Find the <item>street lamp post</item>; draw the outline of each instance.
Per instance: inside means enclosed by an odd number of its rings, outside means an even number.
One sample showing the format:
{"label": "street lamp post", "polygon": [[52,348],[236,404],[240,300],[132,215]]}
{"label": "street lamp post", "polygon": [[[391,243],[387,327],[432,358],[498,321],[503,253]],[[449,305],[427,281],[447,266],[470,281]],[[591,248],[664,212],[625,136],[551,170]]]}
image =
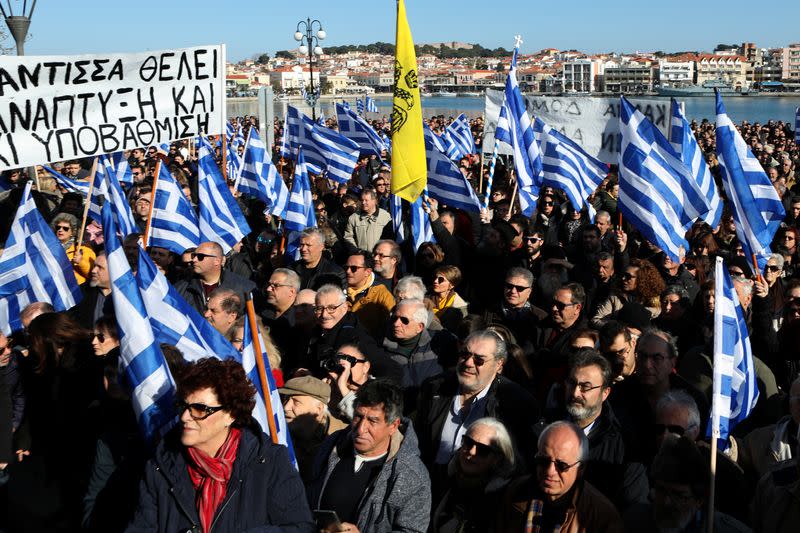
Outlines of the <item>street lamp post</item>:
{"label": "street lamp post", "polygon": [[[304,21],[299,21],[294,36],[295,40],[301,43],[298,50],[302,55],[308,53],[310,76],[310,91],[306,93],[306,101],[312,110],[312,119],[316,121],[315,107],[318,100],[314,87],[313,74],[313,55],[321,56],[323,51],[318,42],[325,39],[326,33],[323,29],[320,21],[308,18]],[[317,31],[313,32],[316,24]]]}

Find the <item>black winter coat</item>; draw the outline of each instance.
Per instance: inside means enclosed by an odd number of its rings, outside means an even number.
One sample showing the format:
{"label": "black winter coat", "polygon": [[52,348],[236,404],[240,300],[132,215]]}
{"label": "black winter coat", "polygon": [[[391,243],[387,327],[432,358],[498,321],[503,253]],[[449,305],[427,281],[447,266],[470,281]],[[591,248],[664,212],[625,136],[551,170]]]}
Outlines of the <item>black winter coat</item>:
{"label": "black winter coat", "polygon": [[[238,451],[224,500],[216,511],[210,531],[215,533],[232,532],[288,533],[313,532],[315,528],[298,472],[293,468],[285,447],[273,444],[257,426],[243,429]],[[140,488],[139,505],[134,518],[125,531],[131,532],[201,532],[200,520],[195,501],[195,491],[189,476],[180,437],[180,428],[176,428],[158,447],[155,458],[148,462]]]}
{"label": "black winter coat", "polygon": [[[192,276],[191,278],[179,281],[175,284],[175,288],[182,297],[194,308],[202,315],[206,309],[206,298],[202,283],[196,276]],[[219,282],[218,288],[224,288],[233,290],[240,294],[244,300],[249,292],[256,290],[256,286],[251,280],[242,277],[234,273],[223,270]]]}

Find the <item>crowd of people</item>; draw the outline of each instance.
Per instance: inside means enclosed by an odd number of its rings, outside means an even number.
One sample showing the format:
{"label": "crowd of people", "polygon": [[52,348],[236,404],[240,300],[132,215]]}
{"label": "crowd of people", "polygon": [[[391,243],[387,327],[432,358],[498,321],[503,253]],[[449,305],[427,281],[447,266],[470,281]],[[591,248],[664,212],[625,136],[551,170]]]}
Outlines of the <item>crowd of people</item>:
{"label": "crowd of people", "polygon": [[[176,384],[176,426],[156,442],[144,442],[120,359],[121,346],[101,228],[92,221],[80,238],[83,197],[62,191],[44,170],[38,177],[37,204],[72,264],[83,298],[74,308],[57,313],[49,303],[36,302],[21,310],[22,329],[0,340],[0,531],[337,531],[364,532],[703,531],[712,523],[715,531],[790,532],[800,523],[800,260],[800,150],[787,123],[741,124],[740,130],[782,198],[787,211],[764,272],[754,272],[738,241],[729,205],[716,229],[698,221],[686,235],[691,247],[676,263],[618,216],[616,167],[590,198],[597,216],[574,210],[562,191],[543,186],[533,217],[519,214],[511,169],[498,161],[491,192],[477,154],[457,163],[479,195],[490,193],[489,210],[469,214],[426,197],[424,204],[435,239],[414,249],[411,239],[399,241],[389,212],[391,173],[389,154],[362,157],[348,184],[311,177],[317,226],[301,232],[297,259],[287,256],[282,224],[259,201],[234,193],[253,231],[226,255],[218,242],[204,242],[179,254],[154,246],[141,250],[137,233],[124,238],[125,255],[135,271],[139,253],[147,253],[181,296],[238,349],[243,345],[245,300],[251,293],[293,444],[291,451],[274,443],[252,416],[256,391],[237,362],[208,358],[187,364],[177,346],[160,345]],[[714,260],[723,256],[746,318],[759,392],[755,408],[717,453],[713,503],[707,430],[713,382],[714,308]],[[197,163],[189,142],[174,142],[166,156],[140,148],[127,153],[134,183],[126,190],[137,226],[144,232],[153,199],[152,174],[160,157],[194,204],[197,200]],[[12,188],[0,198],[6,235],[27,175],[13,170],[3,177]],[[691,123],[719,187],[713,123]],[[55,167],[71,179],[88,180],[90,161],[68,161]],[[273,159],[288,183],[293,163],[278,156],[282,125],[276,121]],[[433,117],[430,128],[438,133],[451,118]],[[478,147],[484,120],[471,121]],[[377,131],[389,131],[387,118],[372,121]],[[253,117],[242,120],[245,130],[258,124]]]}

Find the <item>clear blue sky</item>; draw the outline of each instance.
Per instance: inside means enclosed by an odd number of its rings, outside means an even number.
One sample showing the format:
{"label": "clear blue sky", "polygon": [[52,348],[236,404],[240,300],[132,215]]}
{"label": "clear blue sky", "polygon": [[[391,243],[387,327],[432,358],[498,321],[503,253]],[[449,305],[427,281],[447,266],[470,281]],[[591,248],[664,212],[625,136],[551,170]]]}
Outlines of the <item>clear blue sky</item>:
{"label": "clear blue sky", "polygon": [[[512,47],[514,33],[524,36],[523,54],[548,47],[596,52],[604,51],[711,50],[718,43],[754,42],[760,47],[774,47],[800,41],[800,0],[725,1],[671,0],[663,2],[624,0],[591,1],[491,0],[405,0],[415,43],[458,40],[479,43],[488,47]],[[297,46],[292,36],[297,22],[309,16],[320,20],[329,35],[322,45],[363,44],[379,41],[394,42],[395,0],[38,0],[25,51],[29,55],[143,51],[222,43],[228,45],[228,59],[239,60],[264,51],[269,53]],[[22,2],[11,0],[16,10]],[[14,43],[9,36],[4,46]]]}

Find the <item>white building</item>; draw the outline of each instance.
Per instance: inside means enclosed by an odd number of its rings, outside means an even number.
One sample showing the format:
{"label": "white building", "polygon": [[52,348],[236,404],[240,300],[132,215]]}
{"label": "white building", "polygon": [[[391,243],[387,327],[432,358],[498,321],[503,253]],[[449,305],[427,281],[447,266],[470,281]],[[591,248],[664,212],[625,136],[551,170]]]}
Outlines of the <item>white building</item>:
{"label": "white building", "polygon": [[695,65],[694,61],[676,61],[663,59],[658,62],[659,70],[659,75],[658,80],[661,87],[683,87],[693,85],[695,81]]}

